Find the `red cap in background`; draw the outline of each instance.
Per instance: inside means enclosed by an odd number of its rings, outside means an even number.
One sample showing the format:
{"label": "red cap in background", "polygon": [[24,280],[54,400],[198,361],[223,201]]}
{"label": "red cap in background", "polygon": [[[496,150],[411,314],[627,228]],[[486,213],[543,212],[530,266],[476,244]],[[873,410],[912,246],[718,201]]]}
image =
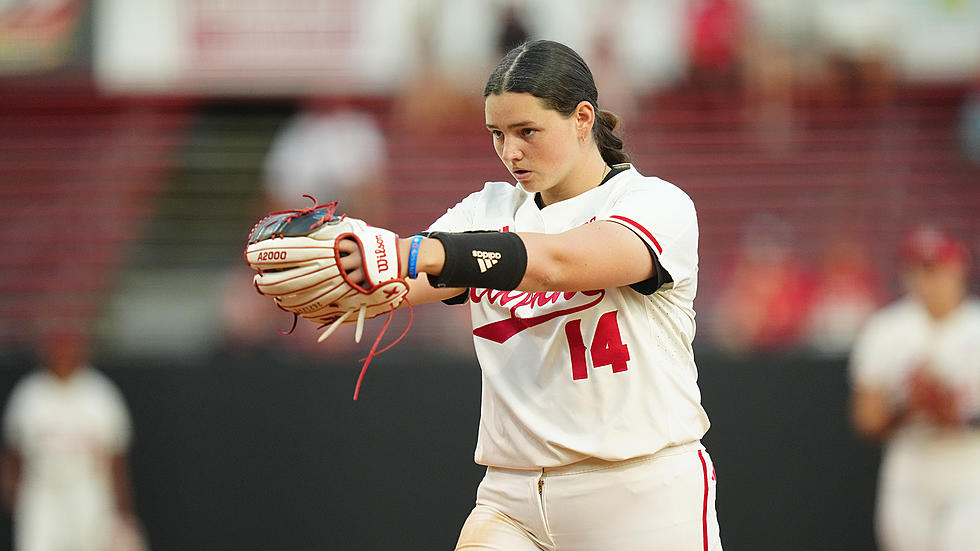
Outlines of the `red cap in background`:
{"label": "red cap in background", "polygon": [[903,260],[908,263],[923,263],[927,264],[954,261],[967,261],[969,255],[966,247],[962,242],[949,233],[934,226],[919,226],[911,231],[906,237],[901,246],[901,255]]}

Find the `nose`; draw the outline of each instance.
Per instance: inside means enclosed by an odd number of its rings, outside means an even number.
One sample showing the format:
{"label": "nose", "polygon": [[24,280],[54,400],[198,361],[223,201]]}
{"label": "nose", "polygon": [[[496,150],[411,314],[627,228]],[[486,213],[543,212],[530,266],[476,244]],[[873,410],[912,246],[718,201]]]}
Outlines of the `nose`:
{"label": "nose", "polygon": [[501,157],[503,161],[520,161],[524,157],[522,149],[514,141],[505,139],[503,146],[502,144]]}

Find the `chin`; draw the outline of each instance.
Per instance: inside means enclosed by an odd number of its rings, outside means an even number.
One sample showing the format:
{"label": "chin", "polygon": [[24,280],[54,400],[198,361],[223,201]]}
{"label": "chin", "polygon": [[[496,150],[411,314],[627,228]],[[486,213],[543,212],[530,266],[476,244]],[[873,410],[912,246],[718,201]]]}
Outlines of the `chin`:
{"label": "chin", "polygon": [[536,193],[548,190],[553,186],[547,182],[543,182],[539,179],[535,177],[527,181],[519,182],[523,188],[527,191],[532,193]]}

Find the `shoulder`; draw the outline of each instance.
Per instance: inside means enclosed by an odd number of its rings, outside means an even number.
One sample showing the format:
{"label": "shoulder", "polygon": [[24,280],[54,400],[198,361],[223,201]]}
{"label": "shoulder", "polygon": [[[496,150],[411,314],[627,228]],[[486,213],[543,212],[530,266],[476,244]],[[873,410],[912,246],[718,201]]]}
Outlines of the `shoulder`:
{"label": "shoulder", "polygon": [[963,303],[964,310],[968,312],[972,315],[980,315],[980,299],[976,296],[971,295],[966,297]]}
{"label": "shoulder", "polygon": [[78,373],[79,377],[79,382],[94,392],[104,393],[115,397],[121,394],[116,384],[103,372],[91,366],[87,366]]}
{"label": "shoulder", "polygon": [[[661,178],[645,176],[631,167],[610,180],[606,185],[612,186],[607,199],[604,214],[613,218],[626,217],[652,229],[676,236],[697,228],[697,214],[692,200],[682,189]],[[666,234],[657,238],[668,238]]]}
{"label": "shoulder", "polygon": [[694,208],[694,202],[687,193],[675,184],[655,176],[644,176],[630,164],[626,170],[612,179],[610,183],[615,183],[616,197],[634,200],[644,200],[654,202],[661,206]]}
{"label": "shoulder", "polygon": [[522,201],[528,196],[527,192],[515,185],[507,182],[493,181],[484,183],[484,187],[479,191],[470,194],[464,201],[472,199],[488,203],[493,202],[508,202],[517,200]]}
{"label": "shoulder", "polygon": [[883,307],[869,316],[863,327],[863,333],[868,334],[891,333],[895,328],[909,323],[916,318],[918,306],[912,300],[906,297],[897,300]]}
{"label": "shoulder", "polygon": [[47,381],[47,374],[39,370],[34,370],[22,376],[17,382],[12,390],[12,395],[24,395],[34,393],[40,391]]}
{"label": "shoulder", "polygon": [[33,371],[22,376],[13,387],[7,400],[6,408],[6,412],[8,416],[14,411],[29,407],[27,404],[43,400],[44,392],[44,388],[46,384],[45,374],[40,371]]}
{"label": "shoulder", "polygon": [[980,298],[974,296],[970,296],[965,299],[961,308],[964,316],[970,324],[976,324],[980,318]]}
{"label": "shoulder", "polygon": [[[516,208],[529,198],[530,194],[514,184],[506,182],[486,182],[481,190],[469,194],[446,212],[449,218],[458,222],[462,219],[467,227],[488,216],[492,216],[514,212]],[[431,229],[442,227],[447,220],[445,217],[435,223]],[[462,231],[456,227],[457,223],[451,223],[451,231]]]}

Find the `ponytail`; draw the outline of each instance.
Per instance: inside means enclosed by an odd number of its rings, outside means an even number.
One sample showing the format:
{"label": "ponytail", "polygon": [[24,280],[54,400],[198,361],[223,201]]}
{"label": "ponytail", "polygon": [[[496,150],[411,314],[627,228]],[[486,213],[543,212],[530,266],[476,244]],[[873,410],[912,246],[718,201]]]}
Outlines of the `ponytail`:
{"label": "ponytail", "polygon": [[602,157],[606,164],[613,165],[629,162],[631,157],[623,150],[624,144],[622,139],[615,134],[622,121],[620,117],[614,113],[604,110],[598,110],[596,123],[593,127],[593,135]]}

